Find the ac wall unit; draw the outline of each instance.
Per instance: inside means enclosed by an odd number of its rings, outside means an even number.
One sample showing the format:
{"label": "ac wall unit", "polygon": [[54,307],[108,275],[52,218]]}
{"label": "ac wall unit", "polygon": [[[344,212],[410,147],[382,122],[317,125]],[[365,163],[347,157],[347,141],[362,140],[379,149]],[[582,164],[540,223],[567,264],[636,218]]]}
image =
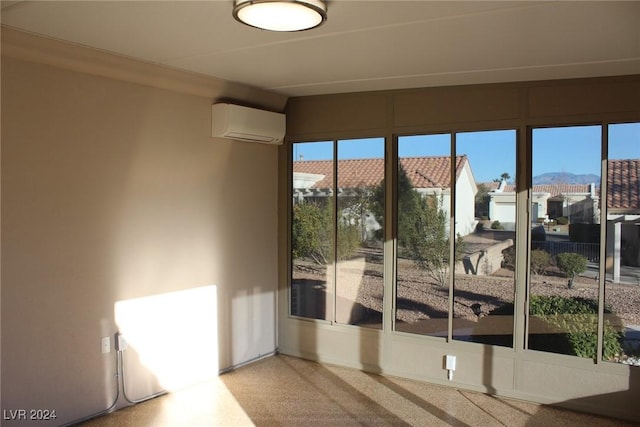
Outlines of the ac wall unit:
{"label": "ac wall unit", "polygon": [[212,104],[212,137],[218,137],[231,139],[248,142],[254,142],[279,145],[283,143],[286,126],[286,119],[284,114],[236,105],[226,103]]}

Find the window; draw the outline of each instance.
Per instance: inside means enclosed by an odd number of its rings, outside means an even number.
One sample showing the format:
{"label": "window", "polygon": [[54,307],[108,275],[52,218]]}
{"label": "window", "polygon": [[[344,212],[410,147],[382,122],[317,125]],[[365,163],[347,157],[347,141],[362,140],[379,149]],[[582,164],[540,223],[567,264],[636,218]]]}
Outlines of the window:
{"label": "window", "polygon": [[[515,275],[516,194],[515,189],[516,153],[516,132],[512,130],[456,133],[455,138],[456,156],[455,233],[456,257],[454,282],[453,339],[513,347]],[[487,207],[479,210],[473,207]]]}
{"label": "window", "polygon": [[[396,299],[395,304],[395,330],[430,336],[449,337],[449,320],[451,316],[454,339],[511,346],[513,341],[514,260],[515,224],[515,197],[514,184],[516,131],[496,131],[407,136],[398,138]],[[450,300],[452,267],[454,272],[453,301]],[[498,309],[509,311],[509,304],[512,313],[501,313]],[[455,157],[450,153],[455,145]],[[450,203],[455,192],[455,204]],[[451,218],[456,222],[452,230]]]}
{"label": "window", "polygon": [[606,261],[605,302],[603,338],[603,360],[640,366],[640,268],[640,123],[611,124],[608,128],[608,153],[606,191]]}
{"label": "window", "polygon": [[329,142],[297,143],[293,144],[292,179],[292,221],[291,240],[292,262],[291,285],[291,315],[382,329],[383,281],[383,260],[384,170],[384,138],[370,138]]}
{"label": "window", "polygon": [[[640,123],[533,128],[527,138],[530,148],[530,188],[515,187],[517,131],[503,130],[398,136],[394,194],[385,194],[385,144],[382,138],[293,143],[290,315],[335,323],[382,329],[385,266],[395,270],[392,309],[393,331],[508,347],[523,339],[524,349],[613,362],[640,365],[640,158]],[[393,199],[395,232],[384,234],[385,206]],[[395,240],[395,259],[384,262],[384,238]],[[516,294],[527,302],[523,313],[515,306]],[[524,253],[516,253],[516,229],[520,231],[519,240]],[[516,204],[516,200],[529,203],[528,210]],[[527,279],[516,283],[516,272]],[[527,322],[515,323],[516,315]]]}
{"label": "window", "polygon": [[406,332],[444,337],[448,336],[449,288],[451,167],[451,134],[398,137],[397,192],[397,237],[395,323],[396,330]]}
{"label": "window", "polygon": [[[600,180],[601,148],[601,126],[575,126],[556,128],[538,128],[532,130],[532,181],[531,196],[532,200],[529,263],[529,302],[528,349],[592,358],[595,358],[597,346],[599,254],[599,194],[597,190]],[[551,200],[559,207],[552,217],[546,210]]]}
{"label": "window", "polygon": [[333,276],[331,266],[333,262],[334,239],[333,190],[333,142],[313,142],[311,143],[296,143],[293,148],[292,179],[291,268],[290,311],[292,315],[310,318],[327,320],[331,318],[333,288],[332,284]]}
{"label": "window", "polygon": [[384,190],[384,140],[380,138],[358,140],[341,140],[337,142],[338,159],[337,164],[337,255],[336,282],[336,322],[382,329],[383,286],[383,238]]}

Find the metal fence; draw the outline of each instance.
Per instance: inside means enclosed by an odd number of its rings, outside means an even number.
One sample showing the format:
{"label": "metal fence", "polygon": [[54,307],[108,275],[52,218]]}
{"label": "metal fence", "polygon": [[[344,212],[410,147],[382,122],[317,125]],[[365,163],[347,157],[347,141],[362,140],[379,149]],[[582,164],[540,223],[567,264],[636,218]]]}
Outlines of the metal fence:
{"label": "metal fence", "polygon": [[600,256],[600,244],[594,243],[561,242],[553,241],[532,241],[532,249],[540,249],[544,250],[552,256],[555,256],[560,253],[571,252],[580,254],[586,257],[589,262],[599,262]]}

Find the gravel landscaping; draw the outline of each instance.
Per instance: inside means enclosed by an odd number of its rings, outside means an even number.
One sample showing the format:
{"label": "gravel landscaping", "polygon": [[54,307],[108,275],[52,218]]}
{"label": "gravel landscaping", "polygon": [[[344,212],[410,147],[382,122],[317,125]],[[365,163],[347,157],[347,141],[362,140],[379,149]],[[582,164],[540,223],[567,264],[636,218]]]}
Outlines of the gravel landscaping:
{"label": "gravel landscaping", "polygon": [[[438,318],[448,310],[448,290],[438,285],[410,260],[398,259],[398,302],[397,319],[409,323],[428,318]],[[478,320],[471,307],[475,303],[481,304],[481,312],[485,314],[507,302],[514,302],[514,273],[506,269],[501,269],[490,276],[457,275],[455,279],[455,316],[472,321]],[[552,275],[533,277],[531,293],[537,295],[554,295],[568,297],[598,298],[598,288],[595,280],[587,277],[576,277],[572,290],[567,288],[567,279],[556,272]],[[640,325],[640,286],[634,285],[606,283],[606,303],[626,325]],[[361,254],[367,258],[366,271],[362,278],[357,300],[361,305],[373,311],[382,312],[383,282],[383,268],[380,255],[372,251],[365,251]],[[293,276],[294,280],[305,279],[324,281],[326,273],[326,267],[297,259]]]}
{"label": "gravel landscaping", "polygon": [[[448,289],[435,283],[424,270],[417,267],[411,260],[399,259],[397,265],[397,321],[403,330],[419,333],[431,333],[427,319],[446,319],[448,308]],[[459,323],[471,327],[492,310],[514,300],[514,272],[503,268],[488,276],[457,274],[455,280],[454,319]],[[380,323],[383,309],[383,268],[381,251],[372,249],[364,249],[359,254],[367,259],[364,274],[357,272],[361,277],[356,302],[367,310],[370,315],[363,323]],[[558,271],[550,270],[546,275],[537,276],[532,279],[531,293],[537,295],[571,297],[579,297],[598,300],[598,283],[592,278],[579,276],[575,278],[572,289],[567,288],[567,279]],[[606,283],[606,304],[616,315],[623,325],[640,325],[640,286],[631,284],[620,284]],[[293,275],[294,281],[302,279],[310,280],[315,283],[324,282],[326,275],[326,267],[302,260],[295,260]],[[636,358],[625,358],[619,362],[633,364],[640,363]],[[632,345],[640,345],[639,341]]]}

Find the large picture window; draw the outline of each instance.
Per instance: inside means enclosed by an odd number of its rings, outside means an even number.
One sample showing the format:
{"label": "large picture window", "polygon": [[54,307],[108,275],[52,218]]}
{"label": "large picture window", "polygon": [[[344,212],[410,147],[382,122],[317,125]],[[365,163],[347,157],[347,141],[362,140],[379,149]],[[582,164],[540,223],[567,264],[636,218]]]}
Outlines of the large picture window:
{"label": "large picture window", "polygon": [[601,163],[601,126],[569,127],[532,129],[531,235],[529,257],[529,308],[528,349],[595,358],[597,348],[599,269],[599,190]]}
{"label": "large picture window", "polygon": [[447,337],[448,332],[450,253],[451,157],[451,134],[439,134],[402,137],[398,138],[397,190],[397,236],[395,326],[398,331],[427,335]]}
{"label": "large picture window", "polygon": [[516,216],[514,187],[516,132],[512,130],[410,136],[398,137],[397,199],[397,237],[395,327],[397,331],[444,337],[449,337],[449,320],[452,319],[452,337],[459,340],[509,346],[513,343],[513,307],[515,287],[515,232]]}
{"label": "large picture window", "polygon": [[[393,143],[394,185],[385,185],[385,140],[379,138],[293,143],[291,165],[291,265],[290,316],[383,329],[385,286],[392,290],[393,300],[388,304],[392,331],[507,347],[517,344],[523,349],[640,366],[640,122],[575,126],[532,128],[520,143],[515,129],[400,136]],[[392,212],[394,229],[385,233],[385,212]],[[394,259],[385,259],[385,240],[393,242]],[[515,176],[527,176],[516,168],[526,167],[530,173],[525,183],[516,183]],[[385,271],[393,271],[393,283],[385,282]],[[528,147],[519,151],[524,159],[517,160],[516,147]],[[393,188],[393,194],[385,194],[385,188]],[[517,295],[524,304],[516,305]]]}
{"label": "large picture window", "polygon": [[385,198],[384,185],[384,138],[370,138],[327,142],[297,143],[293,144],[292,179],[292,218],[291,241],[292,261],[290,310],[292,315],[373,328],[382,328],[383,282],[383,223]]}
{"label": "large picture window", "polygon": [[335,228],[333,195],[334,191],[333,173],[334,169],[333,159],[334,151],[332,142],[313,142],[301,144],[296,143],[293,147],[292,181],[291,266],[290,313],[295,316],[326,320],[331,320],[333,287],[333,276],[332,272]]}
{"label": "large picture window", "polygon": [[610,124],[608,130],[608,152],[606,190],[606,237],[605,266],[606,270],[604,326],[603,333],[604,350],[603,355],[604,360],[638,366],[640,362],[640,123]]}
{"label": "large picture window", "polygon": [[456,155],[455,216],[455,236],[456,254],[453,307],[453,339],[512,347],[514,322],[516,200],[515,183],[516,161],[516,132],[512,130],[456,133],[455,138]]}

